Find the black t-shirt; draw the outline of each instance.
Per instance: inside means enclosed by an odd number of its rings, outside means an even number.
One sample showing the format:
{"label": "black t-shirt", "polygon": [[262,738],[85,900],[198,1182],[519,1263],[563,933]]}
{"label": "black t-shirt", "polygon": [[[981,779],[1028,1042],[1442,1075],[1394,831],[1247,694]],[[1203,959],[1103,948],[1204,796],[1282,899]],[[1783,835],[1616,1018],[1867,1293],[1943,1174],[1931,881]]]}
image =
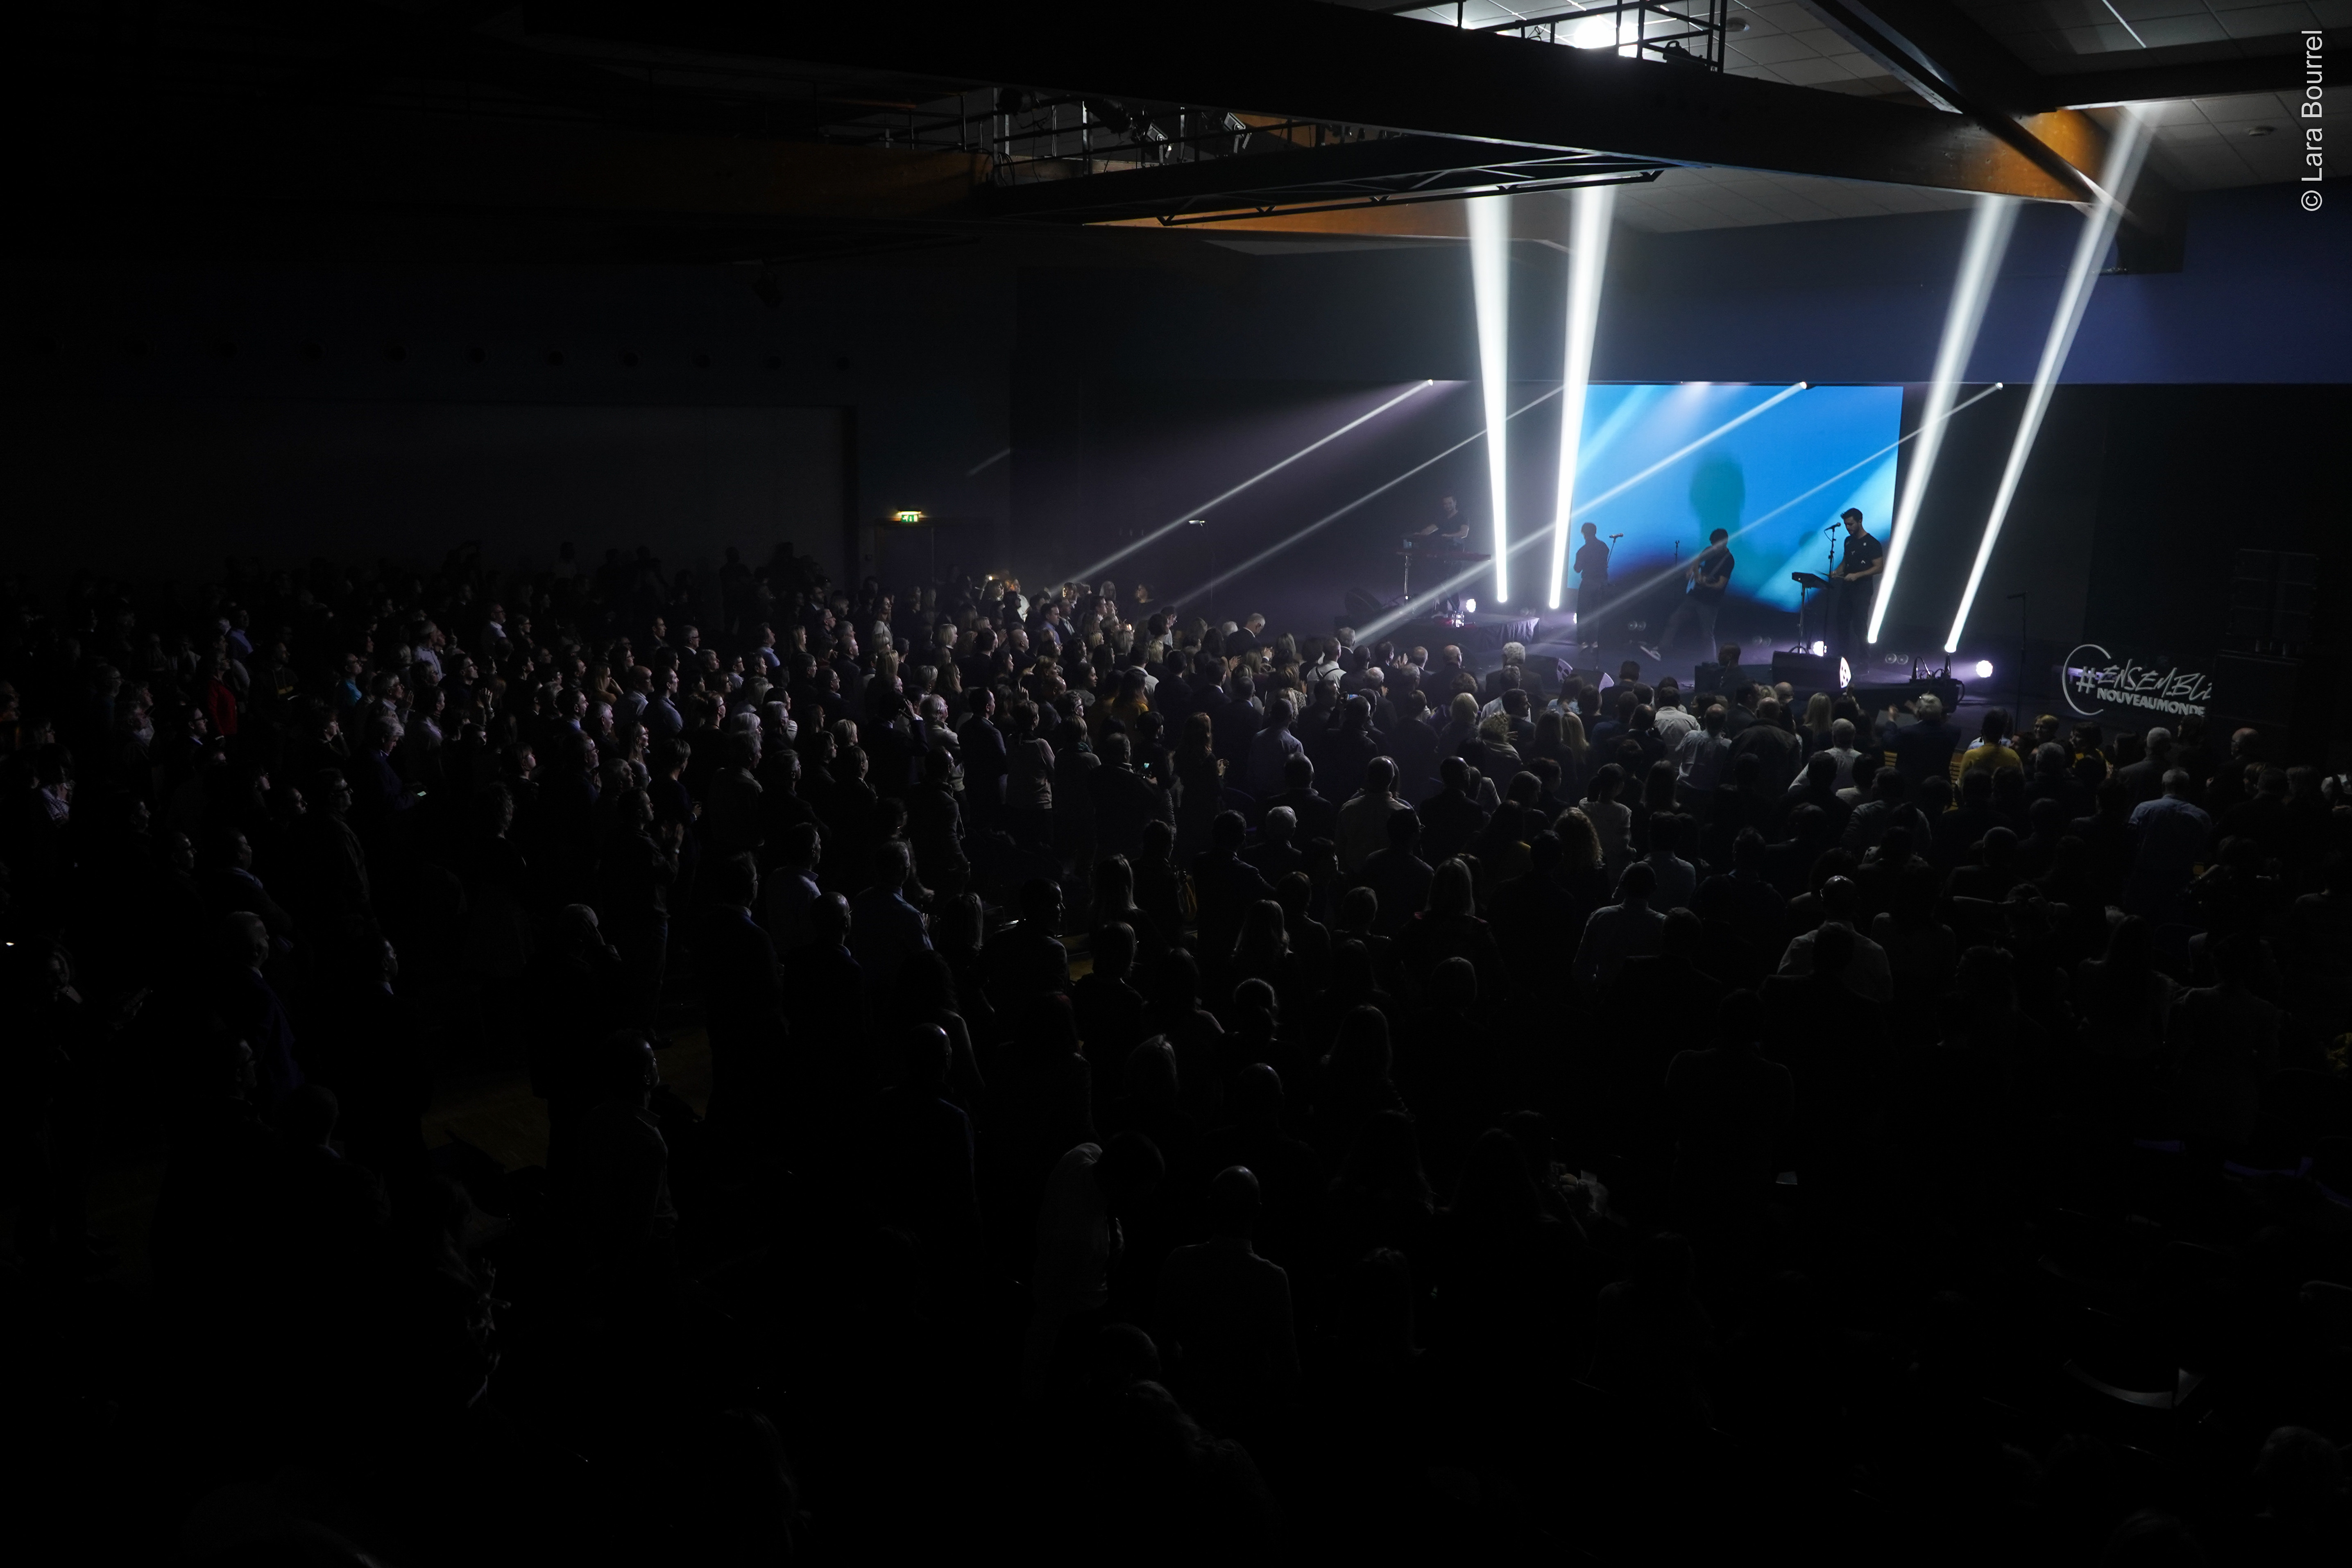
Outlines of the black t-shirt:
{"label": "black t-shirt", "polygon": [[[1865,532],[1848,537],[1844,542],[1839,571],[1849,574],[1867,568],[1881,561],[1885,554],[1884,545],[1874,537]],[[1874,577],[1856,585],[1867,591],[1875,590],[1877,581]]]}
{"label": "black t-shirt", "polygon": [[1580,585],[1586,587],[1605,587],[1609,578],[1610,549],[1597,539],[1581,545],[1575,553],[1573,565],[1580,576]]}
{"label": "black t-shirt", "polygon": [[1701,580],[1693,580],[1689,596],[1703,603],[1719,604],[1725,599],[1729,580],[1736,565],[1736,557],[1727,549],[1722,552],[1718,562],[1710,562],[1703,552],[1699,564],[1699,578],[1719,577],[1725,585],[1709,589]]}

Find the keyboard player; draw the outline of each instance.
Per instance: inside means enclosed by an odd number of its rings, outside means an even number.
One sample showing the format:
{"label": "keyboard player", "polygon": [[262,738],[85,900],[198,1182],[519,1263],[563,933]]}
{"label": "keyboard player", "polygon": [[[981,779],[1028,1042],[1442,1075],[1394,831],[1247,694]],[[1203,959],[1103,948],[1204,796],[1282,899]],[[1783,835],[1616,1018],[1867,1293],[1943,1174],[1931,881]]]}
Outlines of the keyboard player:
{"label": "keyboard player", "polygon": [[[1439,516],[1404,539],[1407,550],[1448,554],[1458,552],[1468,539],[1471,526],[1469,519],[1459,509],[1455,497],[1448,495],[1442,498]],[[1459,609],[1458,594],[1447,594],[1441,598],[1440,607],[1445,614],[1457,614]]]}

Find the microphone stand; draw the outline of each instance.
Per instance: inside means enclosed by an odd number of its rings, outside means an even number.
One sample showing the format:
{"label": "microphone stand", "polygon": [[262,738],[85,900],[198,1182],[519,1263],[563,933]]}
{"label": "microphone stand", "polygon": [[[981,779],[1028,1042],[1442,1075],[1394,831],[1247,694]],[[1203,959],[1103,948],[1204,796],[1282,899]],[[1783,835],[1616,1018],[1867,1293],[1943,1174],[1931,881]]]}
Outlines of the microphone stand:
{"label": "microphone stand", "polygon": [[2028,592],[2020,592],[2006,596],[2020,603],[2020,651],[2011,718],[2013,724],[2019,726],[2019,732],[2022,733],[2022,693],[2026,658],[2028,616],[2030,600]]}

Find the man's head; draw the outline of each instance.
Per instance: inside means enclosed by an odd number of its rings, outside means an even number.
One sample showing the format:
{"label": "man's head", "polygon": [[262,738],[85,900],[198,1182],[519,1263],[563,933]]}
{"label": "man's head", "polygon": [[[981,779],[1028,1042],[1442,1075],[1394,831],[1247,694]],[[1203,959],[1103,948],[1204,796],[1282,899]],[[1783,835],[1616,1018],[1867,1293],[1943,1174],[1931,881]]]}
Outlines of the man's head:
{"label": "man's head", "polygon": [[2186,769],[2171,768],[2163,773],[2162,782],[2164,793],[2168,797],[2179,798],[2184,797],[2189,794],[2192,782],[2190,773]]}
{"label": "man's head", "polygon": [[1709,533],[1709,544],[1715,546],[1719,546],[1727,543],[1729,536],[1727,529],[1717,528]]}
{"label": "man's head", "polygon": [[1208,1219],[1213,1236],[1244,1239],[1251,1236],[1261,1207],[1260,1184],[1253,1172],[1245,1166],[1236,1165],[1225,1168],[1213,1179],[1208,1196]]}
{"label": "man's head", "polygon": [[1597,525],[1588,521],[1582,524],[1580,531],[1584,539],[1589,542],[1597,542]]}
{"label": "man's head", "polygon": [[265,965],[271,953],[271,943],[266,925],[258,915],[245,910],[229,914],[225,923],[231,952],[248,966],[257,971]]}
{"label": "man's head", "polygon": [[2145,737],[2146,754],[2152,760],[2169,756],[2173,748],[2174,737],[2169,730],[2157,726],[2147,731]]}
{"label": "man's head", "polygon": [[650,1040],[641,1032],[625,1029],[607,1037],[597,1050],[598,1077],[607,1100],[643,1109],[650,1100],[652,1090],[661,1085],[658,1066]]}
{"label": "man's head", "polygon": [[1276,845],[1287,845],[1296,835],[1297,821],[1296,812],[1289,806],[1276,806],[1266,812],[1260,828],[1265,838]]}
{"label": "man's head", "polygon": [[1841,520],[1849,537],[1858,536],[1863,532],[1864,514],[1858,508],[1848,508],[1841,515]]}
{"label": "man's head", "polygon": [[1823,881],[1819,895],[1823,920],[1851,922],[1859,906],[1859,889],[1852,879],[1842,876],[1831,876]]}

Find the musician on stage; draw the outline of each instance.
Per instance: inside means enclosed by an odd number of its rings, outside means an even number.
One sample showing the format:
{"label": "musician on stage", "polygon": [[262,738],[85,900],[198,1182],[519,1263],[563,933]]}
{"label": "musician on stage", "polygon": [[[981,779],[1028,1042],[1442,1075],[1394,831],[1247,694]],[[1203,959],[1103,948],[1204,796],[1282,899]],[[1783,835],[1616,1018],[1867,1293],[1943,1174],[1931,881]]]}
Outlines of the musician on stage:
{"label": "musician on stage", "polygon": [[[1459,510],[1455,497],[1448,495],[1442,498],[1440,516],[1403,540],[1408,550],[1441,552],[1440,557],[1458,552],[1468,539],[1471,528],[1469,518]],[[1459,594],[1446,594],[1440,597],[1439,608],[1444,615],[1459,614]]]}
{"label": "musician on stage", "polygon": [[[1457,550],[1468,538],[1471,525],[1467,517],[1460,512],[1454,497],[1448,495],[1442,498],[1440,517],[1409,536],[1407,542],[1410,547],[1444,550]],[[1418,541],[1432,540],[1432,544],[1422,546]]]}
{"label": "musician on stage", "polygon": [[1577,597],[1578,647],[1582,650],[1597,650],[1602,647],[1601,608],[1609,593],[1610,547],[1600,540],[1596,525],[1588,521],[1580,526],[1584,542],[1577,549],[1571,564],[1578,574]]}
{"label": "musician on stage", "polygon": [[1654,659],[1664,659],[1682,629],[1696,623],[1704,648],[1715,649],[1717,623],[1736,563],[1727,546],[1728,531],[1718,527],[1710,534],[1708,544],[1685,568],[1686,595],[1669,616],[1657,644],[1644,647],[1643,651]]}
{"label": "musician on stage", "polygon": [[1864,530],[1863,511],[1851,507],[1841,514],[1845,532],[1839,565],[1830,575],[1834,586],[1830,612],[1828,642],[1830,658],[1846,660],[1850,674],[1857,674],[1865,652],[1868,624],[1885,560],[1885,546]]}

